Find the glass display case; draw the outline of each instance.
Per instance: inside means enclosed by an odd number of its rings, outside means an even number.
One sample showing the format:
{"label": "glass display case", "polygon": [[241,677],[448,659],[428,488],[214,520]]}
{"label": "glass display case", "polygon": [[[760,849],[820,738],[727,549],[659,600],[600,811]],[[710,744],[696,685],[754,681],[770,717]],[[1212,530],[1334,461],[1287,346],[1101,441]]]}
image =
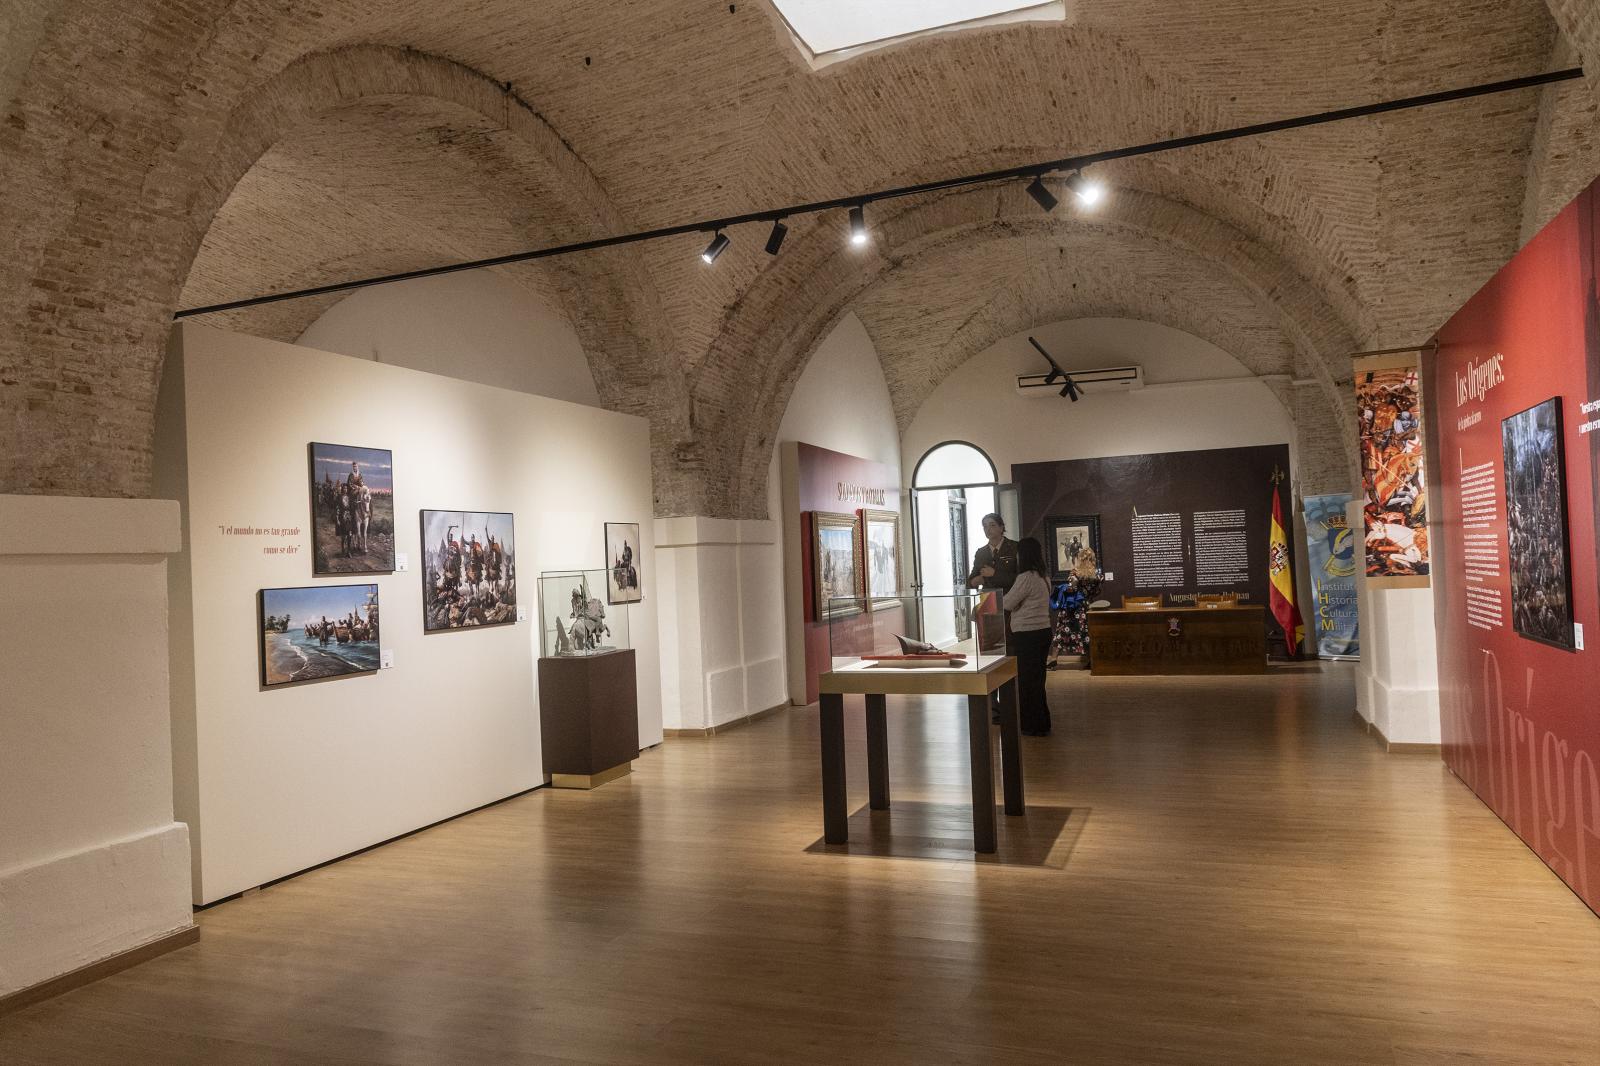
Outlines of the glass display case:
{"label": "glass display case", "polygon": [[891,598],[841,597],[828,600],[827,619],[831,670],[937,670],[980,671],[1006,656],[1003,594],[999,590],[965,590],[932,594],[907,589]]}
{"label": "glass display case", "polygon": [[538,580],[541,641],[541,655],[545,657],[576,657],[600,655],[629,648],[628,605],[608,605],[605,601],[606,571],[602,569],[542,572]]}

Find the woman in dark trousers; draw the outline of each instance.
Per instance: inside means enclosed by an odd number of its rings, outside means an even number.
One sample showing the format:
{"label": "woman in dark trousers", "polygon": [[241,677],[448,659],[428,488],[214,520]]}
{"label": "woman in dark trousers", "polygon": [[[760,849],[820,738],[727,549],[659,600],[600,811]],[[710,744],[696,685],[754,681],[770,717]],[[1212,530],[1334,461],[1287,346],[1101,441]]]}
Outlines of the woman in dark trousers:
{"label": "woman in dark trousers", "polygon": [[1051,592],[1042,550],[1036,538],[1024,538],[1018,542],[1017,576],[1004,598],[1004,608],[1009,618],[1012,646],[1017,659],[1017,681],[1021,732],[1028,736],[1047,736],[1051,730],[1051,718],[1045,691],[1046,664],[1052,636],[1050,609]]}

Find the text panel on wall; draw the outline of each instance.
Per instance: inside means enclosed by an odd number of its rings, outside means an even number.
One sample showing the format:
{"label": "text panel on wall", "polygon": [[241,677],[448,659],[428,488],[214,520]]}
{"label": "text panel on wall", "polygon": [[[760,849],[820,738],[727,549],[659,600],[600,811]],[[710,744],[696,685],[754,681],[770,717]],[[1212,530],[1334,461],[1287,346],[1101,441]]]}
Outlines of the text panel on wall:
{"label": "text panel on wall", "polygon": [[1600,665],[1586,646],[1600,624],[1597,554],[1600,461],[1600,198],[1592,185],[1531,241],[1442,328],[1436,355],[1426,361],[1430,477],[1435,536],[1434,575],[1443,743],[1445,761],[1591,908],[1600,909]]}

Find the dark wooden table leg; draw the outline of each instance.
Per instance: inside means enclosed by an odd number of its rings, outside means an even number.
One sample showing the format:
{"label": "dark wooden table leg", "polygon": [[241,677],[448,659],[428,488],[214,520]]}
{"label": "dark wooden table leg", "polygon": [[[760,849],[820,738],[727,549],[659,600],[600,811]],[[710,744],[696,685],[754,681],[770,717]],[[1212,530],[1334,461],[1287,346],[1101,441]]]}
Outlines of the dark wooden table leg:
{"label": "dark wooden table leg", "polygon": [[866,730],[870,799],[870,809],[885,810],[890,807],[890,794],[888,768],[886,710],[886,697],[882,694],[867,694],[865,698],[866,716]]}
{"label": "dark wooden table leg", "polygon": [[969,696],[969,744],[971,763],[971,789],[973,810],[974,852],[989,854],[997,851],[997,829],[994,800],[992,754],[990,740],[990,699],[988,695]]}
{"label": "dark wooden table leg", "polygon": [[1001,687],[1001,727],[1002,771],[1005,814],[1015,816],[1025,815],[1024,792],[1020,738],[1018,694],[1018,683],[1014,678]]}
{"label": "dark wooden table leg", "polygon": [[848,840],[848,817],[846,787],[846,768],[842,694],[821,694],[819,698],[824,819],[824,839],[827,844],[845,844]]}

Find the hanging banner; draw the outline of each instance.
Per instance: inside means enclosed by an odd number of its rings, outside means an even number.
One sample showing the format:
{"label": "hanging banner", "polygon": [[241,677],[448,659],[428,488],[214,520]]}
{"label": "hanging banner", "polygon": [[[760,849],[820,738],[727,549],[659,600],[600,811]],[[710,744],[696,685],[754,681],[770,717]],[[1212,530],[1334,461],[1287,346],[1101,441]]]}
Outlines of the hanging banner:
{"label": "hanging banner", "polygon": [[1355,583],[1358,565],[1357,538],[1347,522],[1346,507],[1352,498],[1348,493],[1303,497],[1309,568],[1313,590],[1315,629],[1319,657],[1334,659],[1359,658],[1357,597]]}
{"label": "hanging banner", "polygon": [[1373,588],[1428,586],[1430,569],[1420,381],[1415,354],[1368,357],[1354,361],[1363,487],[1365,572]]}

